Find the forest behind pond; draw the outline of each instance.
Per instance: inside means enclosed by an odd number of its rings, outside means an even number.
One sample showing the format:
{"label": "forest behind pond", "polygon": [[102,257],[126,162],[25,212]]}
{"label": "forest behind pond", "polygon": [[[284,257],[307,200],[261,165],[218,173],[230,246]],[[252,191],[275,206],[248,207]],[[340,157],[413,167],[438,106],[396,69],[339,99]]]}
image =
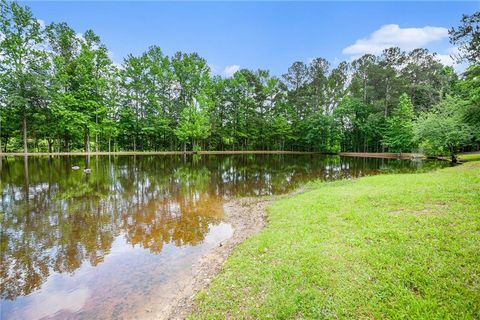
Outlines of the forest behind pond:
{"label": "forest behind pond", "polygon": [[406,52],[396,48],[385,49],[379,56],[368,54],[353,60],[333,64],[325,59],[316,58],[307,63],[296,61],[279,77],[270,74],[268,70],[239,70],[230,77],[213,76],[206,60],[196,53],[178,52],[171,56],[165,55],[159,46],[154,45],[141,55],[128,55],[120,65],[113,63],[108,49],[93,30],[75,30],[63,22],[43,25],[26,5],[2,0],[0,10],[0,148],[4,152],[137,151],[192,150],[284,150],[330,152],[346,151],[369,152],[400,152],[417,151],[439,155],[479,149],[480,136],[479,31],[480,12],[459,17],[459,25],[449,30],[451,43],[460,49],[455,58],[466,66],[461,74],[450,66],[443,65],[434,53],[422,48]]}

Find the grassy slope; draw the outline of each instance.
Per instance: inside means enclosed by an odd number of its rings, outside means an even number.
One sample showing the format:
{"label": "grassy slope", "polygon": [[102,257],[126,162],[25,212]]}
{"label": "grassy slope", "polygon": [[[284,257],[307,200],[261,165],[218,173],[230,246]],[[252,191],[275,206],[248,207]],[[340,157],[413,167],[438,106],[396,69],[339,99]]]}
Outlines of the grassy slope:
{"label": "grassy slope", "polygon": [[458,156],[459,159],[463,161],[480,161],[480,153],[472,153],[470,154],[462,154]]}
{"label": "grassy slope", "polygon": [[480,318],[480,162],[472,162],[460,166],[423,174],[384,175],[331,183],[317,183],[306,193],[275,202],[269,209],[269,224],[262,232],[240,245],[228,260],[222,272],[212,283],[208,290],[198,295],[199,305],[192,318],[354,318],[387,318],[391,319],[408,318],[452,318],[459,319]]}

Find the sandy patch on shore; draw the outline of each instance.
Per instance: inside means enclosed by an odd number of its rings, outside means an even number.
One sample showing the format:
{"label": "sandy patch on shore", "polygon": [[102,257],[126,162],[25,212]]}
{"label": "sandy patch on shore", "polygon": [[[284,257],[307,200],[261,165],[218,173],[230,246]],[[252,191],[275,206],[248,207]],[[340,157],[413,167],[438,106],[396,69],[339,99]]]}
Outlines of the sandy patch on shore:
{"label": "sandy patch on shore", "polygon": [[191,313],[195,304],[195,295],[201,290],[206,288],[210,282],[220,271],[226,259],[232,252],[236,245],[252,235],[258,232],[264,227],[266,222],[265,215],[265,208],[272,200],[272,198],[242,198],[240,199],[231,201],[224,204],[225,216],[225,222],[231,224],[234,229],[233,236],[224,241],[204,255],[201,259],[192,266],[193,272],[185,276],[177,282],[178,287],[168,304],[163,307],[156,315],[155,319],[184,319]]}

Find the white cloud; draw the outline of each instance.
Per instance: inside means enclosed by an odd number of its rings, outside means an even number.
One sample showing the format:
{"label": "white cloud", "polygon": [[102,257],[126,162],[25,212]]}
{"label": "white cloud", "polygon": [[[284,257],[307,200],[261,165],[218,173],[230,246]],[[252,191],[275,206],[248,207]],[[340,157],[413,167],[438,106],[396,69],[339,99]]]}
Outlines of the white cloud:
{"label": "white cloud", "polygon": [[455,60],[453,59],[451,54],[437,54],[436,57],[443,65],[451,66],[455,66],[457,64]]}
{"label": "white cloud", "polygon": [[[438,54],[437,57],[442,61],[449,61],[451,66],[451,64],[455,64],[455,57],[459,57],[458,56],[460,53],[460,51],[458,47],[451,47],[446,50],[446,54]],[[448,58],[448,59],[446,58],[447,56]]]}
{"label": "white cloud", "polygon": [[223,71],[223,75],[226,77],[232,77],[234,73],[240,70],[242,68],[238,65],[228,65],[230,66],[226,66]]}
{"label": "white cloud", "polygon": [[122,67],[122,64],[116,60],[115,55],[112,51],[108,50],[107,53],[108,56],[112,62],[113,65],[119,69],[123,68]]}
{"label": "white cloud", "polygon": [[209,64],[207,64],[210,69],[211,74],[217,74],[219,70],[217,66],[213,64],[207,63]]}
{"label": "white cloud", "polygon": [[82,33],[76,33],[75,36],[78,40],[83,41],[84,41],[84,37]]}
{"label": "white cloud", "polygon": [[424,47],[433,42],[441,40],[448,37],[448,28],[426,26],[422,28],[402,28],[396,24],[383,25],[380,29],[375,31],[367,38],[363,38],[358,40],[353,44],[343,49],[342,53],[348,55],[353,55],[357,56],[369,53],[379,55],[384,49],[392,47],[399,47],[404,50],[410,50],[421,47]]}
{"label": "white cloud", "polygon": [[457,60],[458,54],[459,56],[460,51],[458,47],[450,47],[444,52],[446,53],[437,53],[436,56],[437,60],[438,60],[443,64],[448,66],[452,66],[456,71],[461,73],[461,72],[465,71],[468,66],[468,63],[464,62],[460,62]]}
{"label": "white cloud", "polygon": [[42,29],[45,28],[46,25],[44,20],[40,19],[37,19],[37,21]]}

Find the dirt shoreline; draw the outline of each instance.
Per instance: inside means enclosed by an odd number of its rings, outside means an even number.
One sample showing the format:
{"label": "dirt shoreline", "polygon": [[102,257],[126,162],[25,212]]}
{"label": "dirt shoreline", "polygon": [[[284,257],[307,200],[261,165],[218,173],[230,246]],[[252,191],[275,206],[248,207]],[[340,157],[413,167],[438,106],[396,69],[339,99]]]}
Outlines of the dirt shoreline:
{"label": "dirt shoreline", "polygon": [[381,158],[402,159],[425,159],[425,155],[418,153],[384,153],[352,152],[340,152],[338,155],[342,156],[353,157],[377,158]]}
{"label": "dirt shoreline", "polygon": [[233,236],[224,241],[218,246],[208,252],[197,262],[192,267],[194,273],[187,275],[188,279],[182,281],[182,286],[166,306],[155,315],[155,319],[185,319],[193,310],[195,306],[195,297],[198,292],[206,288],[210,282],[221,270],[224,263],[235,247],[246,239],[262,230],[266,224],[265,207],[275,198],[271,197],[266,197],[262,198],[242,198],[230,201],[224,204],[225,214],[225,222],[231,224],[234,229]]}
{"label": "dirt shoreline", "polygon": [[225,203],[224,208],[225,217],[224,222],[231,224],[234,230],[233,236],[224,241],[218,246],[208,252],[196,263],[191,268],[195,271],[188,275],[189,280],[181,282],[184,284],[170,301],[171,302],[160,311],[156,313],[155,319],[170,319],[175,320],[180,319],[184,319],[195,310],[196,303],[195,298],[196,294],[202,290],[207,288],[212,279],[219,274],[225,261],[231,254],[237,245],[259,232],[265,227],[267,223],[266,208],[269,204],[280,199],[292,197],[309,190],[305,185],[286,194],[274,196],[256,197],[247,197],[235,199]]}

